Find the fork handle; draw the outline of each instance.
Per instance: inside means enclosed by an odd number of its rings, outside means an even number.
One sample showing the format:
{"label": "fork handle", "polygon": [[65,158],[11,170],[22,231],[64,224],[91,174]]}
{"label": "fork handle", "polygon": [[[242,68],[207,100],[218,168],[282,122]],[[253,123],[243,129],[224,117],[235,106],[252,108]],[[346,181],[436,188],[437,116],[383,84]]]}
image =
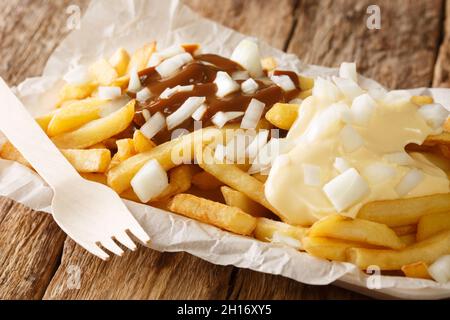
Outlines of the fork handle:
{"label": "fork handle", "polygon": [[48,137],[19,100],[12,92],[4,81],[0,76],[0,129],[9,140],[19,151],[45,181],[54,189],[59,185],[72,178],[79,177],[77,172]]}

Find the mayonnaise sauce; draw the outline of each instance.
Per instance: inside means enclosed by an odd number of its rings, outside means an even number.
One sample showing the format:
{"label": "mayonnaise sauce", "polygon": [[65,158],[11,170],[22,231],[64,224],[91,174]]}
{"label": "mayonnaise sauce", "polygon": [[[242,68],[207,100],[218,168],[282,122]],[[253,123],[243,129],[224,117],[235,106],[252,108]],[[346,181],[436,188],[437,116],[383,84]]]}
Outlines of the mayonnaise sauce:
{"label": "mayonnaise sauce", "polygon": [[[318,89],[313,91],[313,95],[302,102],[297,120],[289,132],[286,139],[291,150],[276,159],[270,172],[265,191],[267,199],[282,215],[283,220],[291,224],[307,226],[324,217],[338,212],[343,215],[355,217],[362,206],[368,202],[421,196],[449,192],[449,179],[445,173],[420,153],[412,153],[405,155],[405,147],[411,143],[421,145],[429,135],[442,133],[442,128],[432,129],[418,111],[419,107],[412,103],[406,92],[395,92],[380,100],[373,99],[369,96],[362,100],[374,106],[366,123],[362,124],[351,116],[353,99],[345,96],[328,80],[321,79],[334,93]],[[338,210],[323,189],[326,184],[341,174],[335,167],[336,158],[343,158],[348,166],[357,170],[369,189],[344,209]],[[305,183],[305,165],[320,167],[320,183],[315,185]],[[405,194],[399,194],[401,188],[399,184],[412,170],[416,173],[414,187]],[[341,192],[354,192],[353,186],[344,184]],[[403,153],[405,162],[395,160],[398,153]],[[358,138],[347,140],[349,131],[351,138]]]}

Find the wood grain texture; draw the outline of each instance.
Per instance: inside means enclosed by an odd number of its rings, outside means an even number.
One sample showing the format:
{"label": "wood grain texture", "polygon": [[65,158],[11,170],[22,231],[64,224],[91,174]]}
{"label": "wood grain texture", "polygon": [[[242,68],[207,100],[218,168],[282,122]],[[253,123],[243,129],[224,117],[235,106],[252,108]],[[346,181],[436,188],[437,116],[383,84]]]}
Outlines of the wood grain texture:
{"label": "wood grain texture", "polygon": [[59,263],[59,259],[66,236],[58,227],[49,214],[36,212],[5,198],[0,198],[0,299],[37,299],[41,298]]}
{"label": "wood grain texture", "polygon": [[[359,1],[347,0],[303,0],[300,5],[298,17],[298,24],[289,46],[289,51],[297,54],[307,62],[310,63],[336,67],[343,61],[356,61],[360,70],[364,75],[374,78],[390,88],[407,88],[431,85],[435,60],[440,39],[443,5],[443,0],[364,0]],[[369,30],[366,24],[368,16],[367,11],[368,6],[377,4],[381,10],[381,30]]]}
{"label": "wood grain texture", "polygon": [[450,1],[446,0],[445,21],[443,29],[443,36],[442,43],[439,50],[439,54],[437,60],[434,71],[433,87],[450,87]]}

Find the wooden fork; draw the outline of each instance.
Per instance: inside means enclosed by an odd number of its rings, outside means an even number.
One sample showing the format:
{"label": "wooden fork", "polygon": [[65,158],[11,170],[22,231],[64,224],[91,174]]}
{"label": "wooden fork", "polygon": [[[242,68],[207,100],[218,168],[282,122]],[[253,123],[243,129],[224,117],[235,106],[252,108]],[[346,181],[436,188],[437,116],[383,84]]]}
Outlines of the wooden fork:
{"label": "wooden fork", "polygon": [[129,211],[118,195],[111,189],[103,185],[85,180],[76,171],[42,130],[20,101],[12,92],[4,81],[0,77],[0,129],[10,141],[22,154],[45,181],[52,187],[54,194],[52,205],[52,210],[54,219],[64,232],[76,242],[88,251],[104,260],[108,259],[109,255],[104,248],[114,254],[121,256],[124,252],[118,244],[119,243],[132,250],[136,250],[136,245],[130,237],[130,233],[143,244],[149,243],[150,238]]}

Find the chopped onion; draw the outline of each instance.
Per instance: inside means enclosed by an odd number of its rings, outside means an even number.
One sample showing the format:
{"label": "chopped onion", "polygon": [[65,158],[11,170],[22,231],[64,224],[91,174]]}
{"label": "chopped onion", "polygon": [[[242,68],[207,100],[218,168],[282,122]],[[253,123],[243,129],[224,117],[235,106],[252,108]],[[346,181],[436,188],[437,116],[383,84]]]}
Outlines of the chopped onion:
{"label": "chopped onion", "polygon": [[81,85],[87,83],[91,80],[88,68],[83,66],[78,66],[70,70],[66,74],[63,78],[68,84],[73,85]]}
{"label": "chopped onion", "polygon": [[321,169],[318,165],[303,164],[303,173],[304,181],[305,185],[313,187],[320,187],[321,185]]}
{"label": "chopped onion", "polygon": [[158,112],[149,119],[140,129],[143,134],[149,139],[151,139],[162,130],[166,127],[166,122],[164,117],[162,113]]}
{"label": "chopped onion", "polygon": [[257,82],[251,78],[241,84],[241,90],[246,94],[253,94],[258,90],[259,86]]}
{"label": "chopped onion", "polygon": [[166,171],[162,167],[157,160],[151,160],[141,168],[131,181],[131,186],[141,202],[146,203],[153,199],[159,195],[167,188],[169,184],[168,177]]}
{"label": "chopped onion", "polygon": [[160,96],[160,99],[168,99],[177,93],[184,92],[189,92],[194,90],[194,85],[181,86],[179,85],[173,88],[168,88],[163,91]]}
{"label": "chopped onion", "polygon": [[143,103],[152,97],[151,91],[147,87],[139,91],[136,95],[136,100]]}
{"label": "chopped onion", "polygon": [[160,51],[153,54],[152,55],[148,63],[147,67],[154,67],[158,65],[163,61],[167,59],[183,53],[185,53],[185,49],[181,46],[173,46]]}
{"label": "chopped onion", "polygon": [[352,62],[354,63],[343,62],[340,67],[339,72],[339,77],[342,78],[346,79],[351,80],[356,83],[358,83],[358,76],[357,72],[356,63]]}
{"label": "chopped onion", "polygon": [[238,132],[231,141],[227,144],[226,149],[226,158],[232,163],[245,164],[246,152],[247,146],[250,144],[252,137],[248,135],[241,132]]}
{"label": "chopped onion", "polygon": [[329,182],[324,186],[323,190],[330,201],[338,212],[342,212],[347,209],[356,204],[371,192],[367,183],[355,168],[351,168]]}
{"label": "chopped onion", "polygon": [[295,104],[300,106],[302,104],[303,100],[299,98],[297,98],[292,100],[288,103],[291,104]]}
{"label": "chopped onion", "polygon": [[252,99],[246,111],[241,123],[241,128],[244,129],[256,129],[257,126],[263,114],[265,108],[265,104],[262,102],[256,99]]}
{"label": "chopped onion", "polygon": [[218,144],[216,147],[214,155],[214,159],[218,161],[220,163],[224,163],[225,158],[226,154],[226,147],[222,144]]}
{"label": "chopped onion", "polygon": [[396,170],[392,167],[383,163],[375,163],[368,166],[363,170],[363,174],[368,180],[371,184],[380,184],[388,181],[391,179],[395,178],[396,174]]}
{"label": "chopped onion", "polygon": [[428,267],[428,271],[432,278],[436,281],[442,284],[447,284],[450,280],[450,255],[445,255],[436,260],[433,264]]}
{"label": "chopped onion", "polygon": [[296,87],[294,83],[290,77],[286,75],[282,75],[280,76],[272,76],[271,79],[276,85],[283,89],[283,91],[287,92],[292,91],[296,89]]}
{"label": "chopped onion", "polygon": [[352,104],[351,111],[352,123],[359,126],[366,126],[368,125],[377,105],[373,98],[368,94],[362,94],[354,99]]}
{"label": "chopped onion", "polygon": [[430,105],[425,105],[419,108],[418,112],[432,129],[437,129],[442,127],[446,121],[449,116],[449,111],[446,109],[440,104],[428,104]]}
{"label": "chopped onion", "polygon": [[340,90],[330,81],[325,79],[321,77],[318,77],[315,82],[313,89],[313,93],[312,94],[320,100],[325,101],[329,103],[332,103],[337,101],[340,100],[341,96]]}
{"label": "chopped onion", "polygon": [[350,125],[346,125],[340,132],[340,136],[344,150],[348,153],[351,153],[356,151],[364,145],[364,141],[363,139],[355,129]]}
{"label": "chopped onion", "polygon": [[98,89],[98,98],[104,100],[113,100],[121,97],[122,93],[122,91],[120,87],[112,87],[100,86]]}
{"label": "chopped onion", "polygon": [[236,81],[240,80],[244,81],[250,78],[248,71],[237,71],[232,74],[232,79]]}
{"label": "chopped onion", "polygon": [[130,72],[130,78],[128,87],[128,91],[131,92],[136,93],[141,90],[142,84],[141,84],[139,76],[137,70],[134,70]]}
{"label": "chopped onion", "polygon": [[406,196],[409,192],[416,188],[422,181],[424,179],[424,175],[423,172],[417,169],[412,169],[406,174],[400,182],[395,188],[395,189],[397,193],[400,197]]}
{"label": "chopped onion", "polygon": [[232,54],[231,59],[232,60],[238,63],[248,71],[252,77],[258,78],[263,76],[263,69],[261,63],[261,58],[259,50],[257,43],[249,39],[243,39],[238,45]]}
{"label": "chopped onion", "polygon": [[217,88],[216,96],[220,98],[222,98],[230,94],[239,90],[240,88],[239,84],[232,79],[228,73],[221,71],[219,73],[218,71],[216,78],[214,82],[216,84]]}
{"label": "chopped onion", "polygon": [[300,241],[299,240],[292,237],[286,235],[280,232],[277,231],[273,233],[273,234],[271,242],[274,243],[279,244],[283,244],[294,248],[298,250],[302,249],[302,245]]}
{"label": "chopped onion", "polygon": [[194,60],[190,53],[184,53],[177,55],[168,59],[164,61],[154,69],[161,75],[162,78],[166,78],[171,76],[175,74],[178,70],[186,64]]}
{"label": "chopped onion", "polygon": [[345,97],[346,97],[351,100],[363,94],[364,92],[359,86],[357,83],[352,80],[343,78],[335,77],[333,77],[333,81]]}
{"label": "chopped onion", "polygon": [[201,121],[206,112],[208,108],[206,104],[202,104],[192,115],[192,118],[196,121]]}
{"label": "chopped onion", "polygon": [[269,135],[269,130],[260,130],[254,139],[250,144],[247,149],[246,152],[247,157],[252,161],[255,159],[260,151],[267,143]]}
{"label": "chopped onion", "polygon": [[404,152],[395,152],[397,153],[393,153],[384,155],[383,159],[388,162],[396,164],[405,166],[414,164],[414,160],[408,153]]}
{"label": "chopped onion", "polygon": [[213,124],[217,126],[219,128],[221,128],[230,121],[234,120],[244,115],[244,112],[217,112],[213,117],[211,120]]}
{"label": "chopped onion", "polygon": [[351,166],[349,162],[345,159],[340,157],[337,157],[335,160],[333,165],[336,170],[340,173],[342,173],[346,171],[351,168]]}
{"label": "chopped onion", "polygon": [[151,117],[150,111],[146,109],[145,108],[142,112],[142,115],[145,121],[147,122]]}
{"label": "chopped onion", "polygon": [[206,101],[206,97],[190,97],[173,113],[167,117],[166,122],[169,131],[180,125],[186,120],[190,118],[197,109]]}
{"label": "chopped onion", "polygon": [[384,98],[383,101],[386,105],[393,107],[401,105],[409,104],[411,100],[411,94],[406,90],[395,90],[387,93]]}

